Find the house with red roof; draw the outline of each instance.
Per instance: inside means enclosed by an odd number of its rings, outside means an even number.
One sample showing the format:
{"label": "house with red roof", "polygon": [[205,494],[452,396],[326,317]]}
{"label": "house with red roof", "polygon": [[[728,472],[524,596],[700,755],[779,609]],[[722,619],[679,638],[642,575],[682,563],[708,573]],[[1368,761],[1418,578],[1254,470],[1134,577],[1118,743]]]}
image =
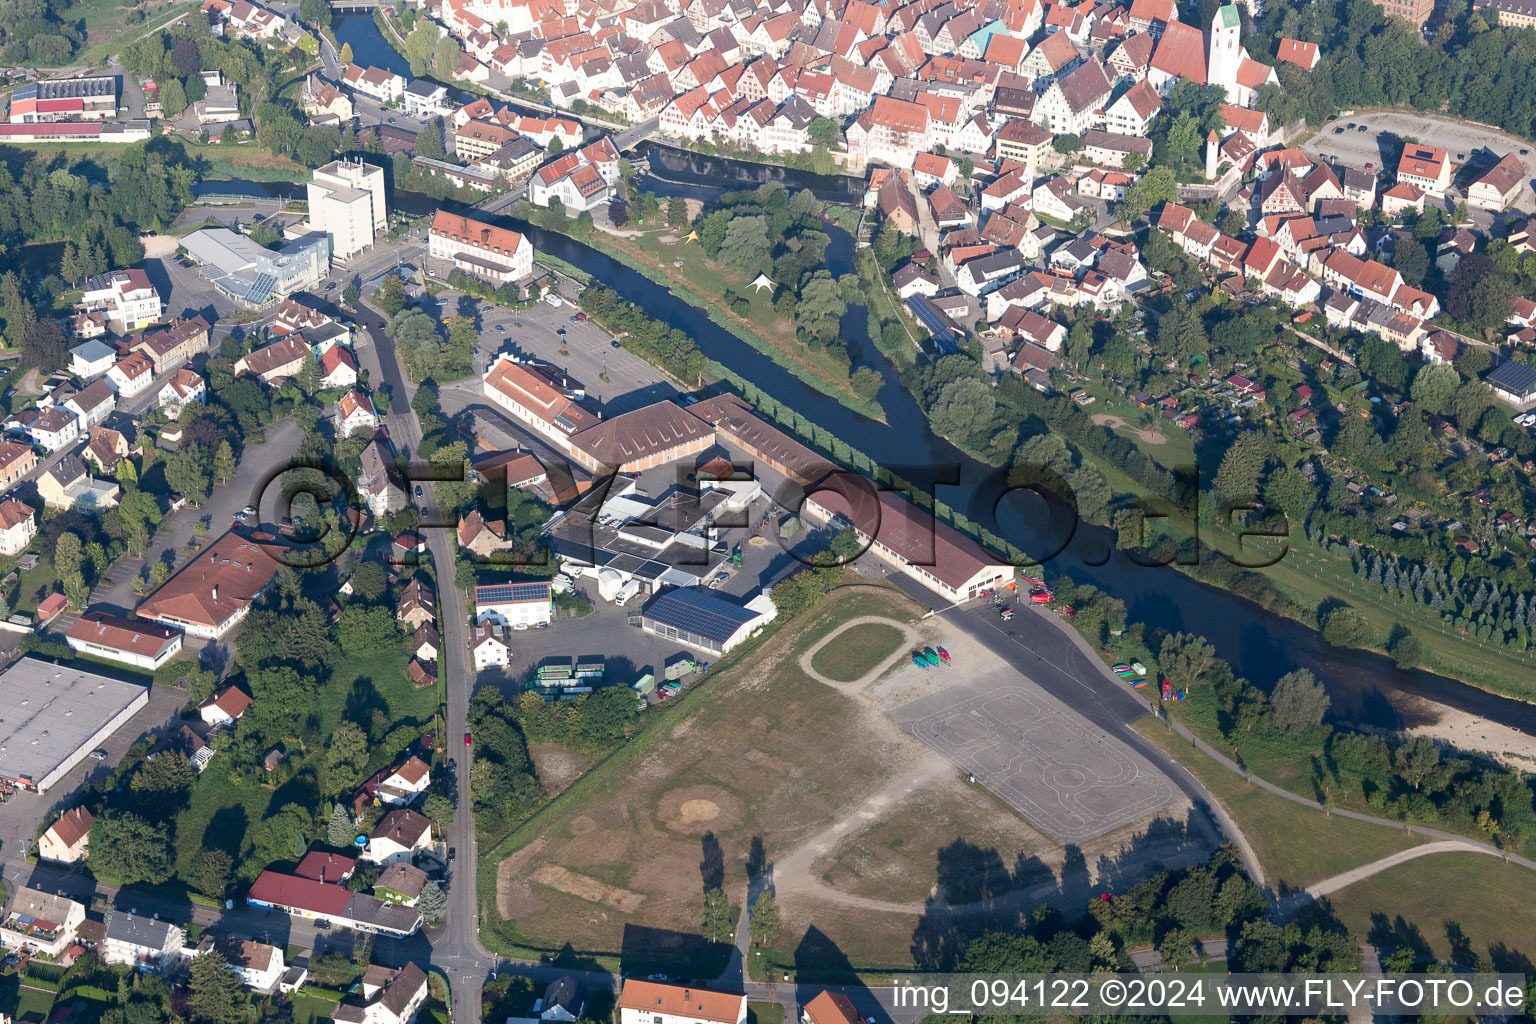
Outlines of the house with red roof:
{"label": "house with red roof", "polygon": [[1320,52],[1317,44],[1283,37],[1277,48],[1276,59],[1296,65],[1310,72],[1315,68],[1320,58]]}

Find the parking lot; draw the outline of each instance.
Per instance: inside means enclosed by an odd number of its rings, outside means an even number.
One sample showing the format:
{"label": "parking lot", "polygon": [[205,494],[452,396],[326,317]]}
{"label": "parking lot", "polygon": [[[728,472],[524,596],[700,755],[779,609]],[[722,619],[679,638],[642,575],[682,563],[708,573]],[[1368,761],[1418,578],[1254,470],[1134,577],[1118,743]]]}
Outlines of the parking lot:
{"label": "parking lot", "polygon": [[[1424,114],[1396,112],[1347,114],[1324,126],[1302,148],[1309,156],[1326,156],[1330,161],[1363,170],[1369,162],[1390,186],[1395,168],[1391,162],[1402,138],[1412,137],[1427,145],[1445,149],[1457,166],[1456,185],[1464,184],[1461,167],[1472,162],[1477,170],[1489,167],[1505,154],[1514,153],[1526,164],[1527,182],[1514,206],[1527,212],[1536,212],[1536,196],[1530,187],[1536,176],[1536,151],[1530,144],[1493,129]],[[1486,226],[1493,217],[1481,211],[1472,211],[1480,226]],[[1446,208],[1451,209],[1462,194],[1455,188]],[[1485,148],[1493,154],[1478,154]],[[1363,124],[1368,131],[1357,130]]]}
{"label": "parking lot", "polygon": [[[446,386],[443,392],[460,391],[479,396],[481,389],[480,376],[499,354],[505,353],[554,365],[568,373],[571,380],[585,388],[590,403],[608,417],[679,395],[678,388],[655,366],[615,344],[613,338],[591,322],[571,322],[579,311],[568,302],[556,307],[544,301],[527,310],[515,311],[471,299],[480,321],[480,346],[475,356],[475,377]],[[459,295],[446,290],[438,295],[445,316],[460,312]],[[561,353],[562,338],[567,352]]]}

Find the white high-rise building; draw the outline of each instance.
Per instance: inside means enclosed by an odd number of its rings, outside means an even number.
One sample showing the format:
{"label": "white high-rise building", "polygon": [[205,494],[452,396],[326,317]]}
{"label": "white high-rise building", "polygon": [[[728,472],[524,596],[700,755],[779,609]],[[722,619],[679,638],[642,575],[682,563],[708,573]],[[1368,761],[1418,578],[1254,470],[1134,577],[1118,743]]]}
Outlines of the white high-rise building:
{"label": "white high-rise building", "polygon": [[387,216],[384,172],[381,168],[362,161],[338,160],[315,170],[307,189],[309,220],[306,230],[325,233],[330,241],[332,260],[339,262],[348,259],[372,244],[377,234],[387,228]]}

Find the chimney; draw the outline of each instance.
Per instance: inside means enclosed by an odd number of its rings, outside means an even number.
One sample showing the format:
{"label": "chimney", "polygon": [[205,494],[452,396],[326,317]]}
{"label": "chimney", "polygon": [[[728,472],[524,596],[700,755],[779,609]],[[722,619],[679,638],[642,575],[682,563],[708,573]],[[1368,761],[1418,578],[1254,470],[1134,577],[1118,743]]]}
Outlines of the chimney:
{"label": "chimney", "polygon": [[216,602],[218,599],[218,586],[216,583],[212,588],[211,594],[212,600]]}

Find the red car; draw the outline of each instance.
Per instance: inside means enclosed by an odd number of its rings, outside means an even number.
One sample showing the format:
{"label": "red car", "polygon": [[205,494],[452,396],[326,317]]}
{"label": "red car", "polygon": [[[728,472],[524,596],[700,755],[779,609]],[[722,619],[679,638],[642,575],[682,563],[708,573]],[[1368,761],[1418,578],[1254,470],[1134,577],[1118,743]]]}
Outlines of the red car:
{"label": "red car", "polygon": [[471,735],[468,731],[464,735],[464,745],[467,747],[471,745]]}

